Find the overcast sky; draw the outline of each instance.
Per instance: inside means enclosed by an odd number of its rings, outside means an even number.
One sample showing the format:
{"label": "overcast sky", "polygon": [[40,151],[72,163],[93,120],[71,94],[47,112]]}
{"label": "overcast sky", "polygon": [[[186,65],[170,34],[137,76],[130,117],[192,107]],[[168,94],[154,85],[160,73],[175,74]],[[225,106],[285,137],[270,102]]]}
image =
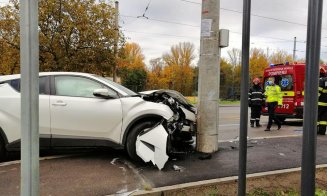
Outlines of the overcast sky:
{"label": "overcast sky", "polygon": [[[196,46],[197,57],[200,43],[201,5],[201,0],[119,0],[120,12],[120,25],[129,42],[135,42],[140,45],[146,58],[146,63],[153,58],[161,57],[163,53],[169,52],[171,46],[183,42],[191,42]],[[296,55],[298,59],[305,57],[305,49],[306,31],[308,0],[252,0],[251,33],[251,47],[261,48],[271,53],[275,50],[284,50],[291,54],[293,53],[293,39],[297,36],[297,50]],[[222,55],[226,57],[227,51],[233,48],[241,48],[242,16],[242,7],[243,0],[221,0],[220,25],[220,29],[230,29],[230,46],[222,49]],[[327,61],[327,5],[325,1],[323,9],[323,22],[321,56],[323,60]],[[142,17],[136,18],[142,16],[148,4],[150,5],[144,15],[150,19]]]}
{"label": "overcast sky", "polygon": [[[146,59],[146,65],[153,58],[161,57],[163,53],[169,52],[172,45],[176,45],[180,42],[192,42],[195,46],[196,57],[198,56],[200,41],[201,7],[201,0],[119,0],[120,19],[119,24],[124,34],[129,42],[137,42],[141,47]],[[305,58],[306,36],[306,31],[308,0],[252,0],[251,33],[251,47],[261,48],[270,53],[276,50],[284,50],[291,54],[293,53],[293,39],[297,36],[297,50],[296,55],[297,59]],[[242,7],[243,0],[221,0],[220,25],[220,29],[230,29],[230,46],[222,49],[222,56],[227,58],[227,51],[233,48],[241,48],[242,16]],[[323,13],[321,59],[327,62],[327,2],[324,2]],[[0,4],[5,4],[9,0],[0,0]],[[149,3],[148,11],[144,11]],[[149,18],[137,17],[144,15]]]}

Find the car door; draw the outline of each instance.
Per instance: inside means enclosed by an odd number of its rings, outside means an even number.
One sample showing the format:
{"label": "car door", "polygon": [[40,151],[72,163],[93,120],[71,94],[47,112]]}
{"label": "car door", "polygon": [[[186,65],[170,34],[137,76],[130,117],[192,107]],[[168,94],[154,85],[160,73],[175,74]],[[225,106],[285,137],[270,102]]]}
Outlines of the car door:
{"label": "car door", "polygon": [[[6,136],[8,140],[9,144],[6,148],[13,149],[20,149],[21,127],[21,90],[21,82],[20,78],[11,80],[4,82],[10,85],[6,87],[8,91],[4,91],[4,93],[0,102],[1,106],[0,115],[1,113],[6,126]],[[41,76],[39,79],[39,118],[40,148],[46,148],[50,147],[50,136],[51,138],[50,129],[50,112],[49,99],[50,90],[49,81],[49,77],[45,76]]]}
{"label": "car door", "polygon": [[[54,146],[95,146],[98,140],[107,140],[119,143],[122,123],[122,109],[121,102],[117,93],[99,82],[88,77],[63,75],[53,76],[52,85],[53,91],[50,100],[51,122],[52,144]],[[93,90],[107,88],[112,95],[111,99],[100,98],[93,95]]]}

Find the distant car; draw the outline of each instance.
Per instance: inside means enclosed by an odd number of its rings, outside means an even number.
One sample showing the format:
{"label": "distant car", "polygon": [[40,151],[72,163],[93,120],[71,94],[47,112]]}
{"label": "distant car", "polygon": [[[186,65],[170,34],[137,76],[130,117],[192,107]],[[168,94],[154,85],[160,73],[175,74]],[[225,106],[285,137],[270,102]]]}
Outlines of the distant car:
{"label": "distant car", "polygon": [[[195,109],[181,94],[175,91],[165,90],[148,91],[141,94],[136,93],[110,80],[93,74],[69,72],[45,72],[40,74],[39,83],[39,116],[40,148],[84,147],[121,146],[125,148],[129,156],[135,160],[152,161],[159,169],[163,168],[170,154],[184,150],[183,145],[188,145],[193,142],[192,136],[195,132]],[[20,120],[20,75],[0,76],[0,158],[4,158],[7,151],[20,150],[21,125]]]}

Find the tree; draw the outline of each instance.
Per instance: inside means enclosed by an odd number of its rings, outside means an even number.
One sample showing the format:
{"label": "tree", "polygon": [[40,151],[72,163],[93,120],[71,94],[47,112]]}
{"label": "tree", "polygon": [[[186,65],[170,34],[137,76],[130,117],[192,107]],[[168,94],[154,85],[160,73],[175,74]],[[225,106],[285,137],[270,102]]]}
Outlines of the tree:
{"label": "tree", "polygon": [[165,84],[163,76],[164,63],[162,59],[163,58],[156,58],[150,60],[150,69],[148,70],[147,77],[147,89],[162,89],[167,88],[166,86],[166,82]]}
{"label": "tree", "polygon": [[194,82],[193,84],[194,76],[194,69],[192,63],[195,57],[194,52],[194,45],[188,42],[184,42],[177,45],[172,46],[170,52],[163,55],[163,60],[166,66],[163,71],[163,77],[165,78],[164,82],[167,84],[169,89],[177,90],[178,91],[185,95],[192,95],[194,88]]}
{"label": "tree", "polygon": [[[40,71],[78,71],[95,73],[103,75],[109,75],[115,58],[113,52],[115,27],[114,18],[115,11],[113,5],[103,0],[95,1],[97,0],[39,0],[39,30],[40,52]],[[19,5],[17,0],[10,0],[10,5],[0,8],[0,26],[1,30],[0,37],[1,42],[5,42],[7,45],[4,53],[10,55],[12,59],[20,60],[15,54],[19,54],[19,24]],[[10,67],[14,67],[20,62],[10,62],[6,65]],[[1,70],[4,66],[5,62],[0,62]],[[122,35],[120,42],[124,40]]]}
{"label": "tree", "polygon": [[251,48],[249,63],[250,81],[252,81],[252,79],[259,77],[259,78],[263,76],[263,72],[269,63],[266,55],[263,49],[253,48],[252,50]]}
{"label": "tree", "polygon": [[118,65],[118,73],[121,78],[122,82],[122,84],[131,89],[135,91],[139,91],[144,90],[146,84],[147,74],[145,67],[144,60],[144,56],[141,49],[139,45],[135,43],[126,43],[122,49],[120,55],[120,57]]}
{"label": "tree", "polygon": [[292,55],[289,54],[285,51],[279,50],[275,52],[270,56],[270,59],[271,63],[276,64],[288,62],[292,62],[293,58],[292,59]]}

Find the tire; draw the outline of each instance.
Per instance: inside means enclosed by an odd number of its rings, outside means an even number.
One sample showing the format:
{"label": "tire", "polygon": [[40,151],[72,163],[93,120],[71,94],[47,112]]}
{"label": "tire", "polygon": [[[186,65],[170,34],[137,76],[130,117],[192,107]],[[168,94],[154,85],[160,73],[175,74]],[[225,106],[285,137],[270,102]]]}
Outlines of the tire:
{"label": "tire", "polygon": [[144,121],[146,122],[142,122],[133,127],[127,137],[126,144],[126,149],[129,156],[132,160],[140,162],[143,160],[137,155],[136,150],[136,144],[137,136],[143,131],[148,128],[152,128],[150,127],[154,126],[155,122],[151,121]]}
{"label": "tire", "polygon": [[2,138],[0,136],[0,162],[5,160],[6,151],[5,147],[5,144]]}

